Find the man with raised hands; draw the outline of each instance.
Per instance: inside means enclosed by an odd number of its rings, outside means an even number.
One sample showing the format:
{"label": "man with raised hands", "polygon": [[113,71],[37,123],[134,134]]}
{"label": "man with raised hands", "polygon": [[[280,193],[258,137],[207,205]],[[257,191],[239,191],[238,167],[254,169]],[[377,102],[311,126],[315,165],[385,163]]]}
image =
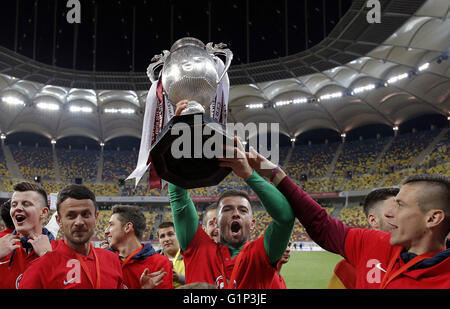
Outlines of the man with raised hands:
{"label": "man with raised hands", "polygon": [[[250,242],[250,233],[255,224],[250,199],[245,191],[229,190],[221,195],[217,202],[217,222],[219,230],[219,243],[215,242],[201,227],[195,207],[187,191],[172,184],[168,187],[175,228],[185,262],[186,268],[186,284],[197,282],[204,282],[215,285],[219,288],[237,289],[247,289],[270,288],[276,271],[277,263],[285,252],[291,235],[295,219],[287,201],[277,189],[257,174],[248,164],[243,146],[235,136],[236,147],[227,150],[234,154],[233,158],[220,158],[220,165],[230,167],[237,176],[242,178],[254,191],[269,214],[273,218],[261,237]],[[176,116],[186,106],[182,100],[177,105]]]}
{"label": "man with raised hands", "polygon": [[141,242],[143,233],[146,227],[146,219],[139,206],[123,205],[115,205],[112,209],[112,214],[105,232],[109,245],[113,249],[120,259],[123,273],[124,283],[128,289],[139,289],[146,286],[141,281],[143,274],[154,273],[161,275],[161,279],[156,281],[153,288],[160,289],[173,289],[172,278],[172,264],[167,257],[157,253],[151,244]]}

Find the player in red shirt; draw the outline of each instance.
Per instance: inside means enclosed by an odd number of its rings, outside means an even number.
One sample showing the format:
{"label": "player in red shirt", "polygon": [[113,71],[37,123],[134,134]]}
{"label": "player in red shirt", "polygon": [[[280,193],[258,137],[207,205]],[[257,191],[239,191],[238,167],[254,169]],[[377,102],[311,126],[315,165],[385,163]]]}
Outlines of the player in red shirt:
{"label": "player in red shirt", "polygon": [[[235,137],[236,147],[228,150],[235,154],[235,158],[220,158],[219,166],[230,167],[237,176],[245,180],[258,196],[272,219],[263,236],[253,241],[249,241],[251,231],[255,226],[250,200],[246,192],[234,190],[227,191],[218,199],[217,220],[219,231],[219,243],[215,243],[200,226],[196,209],[187,191],[172,184],[168,185],[169,195],[176,232],[185,262],[186,272],[186,284],[197,282],[214,284],[219,288],[238,288],[243,289],[270,288],[276,269],[276,264],[285,251],[291,235],[295,219],[287,201],[276,188],[265,181],[249,166],[245,156],[245,151],[239,140]],[[179,115],[186,106],[187,101],[179,101],[175,115]]]}
{"label": "player in red shirt", "polygon": [[120,263],[115,254],[105,249],[95,248],[90,241],[94,232],[98,215],[95,196],[87,187],[80,185],[69,185],[62,189],[57,195],[57,220],[65,239],[59,241],[55,249],[33,262],[25,272],[18,288],[25,289],[114,289],[123,287],[122,271]]}
{"label": "player in red shirt", "polygon": [[287,289],[287,287],[284,279],[281,275],[281,270],[282,266],[288,262],[290,258],[290,245],[289,243],[287,248],[285,252],[280,260],[278,261],[275,274],[272,282],[271,289]]}
{"label": "player in red shirt", "polygon": [[[273,182],[289,201],[297,217],[312,239],[324,249],[341,255],[352,265],[356,268],[356,288],[384,289],[435,288],[450,289],[450,250],[447,236],[450,230],[450,177],[440,175],[418,175],[409,177],[405,182],[395,198],[396,204],[386,209],[384,215],[390,218],[391,233],[365,229],[351,228],[339,221],[329,216],[325,210],[289,179],[284,172],[259,154],[255,156],[255,151],[251,150],[253,159],[249,159],[250,164],[261,173],[266,176],[270,175],[275,172]],[[263,171],[259,167],[264,160],[266,166],[272,164],[272,168]]]}
{"label": "player in red shirt", "polygon": [[[207,233],[214,242],[219,243],[219,230],[217,224],[217,220],[216,216],[217,210],[217,203],[213,203],[206,208],[203,213],[202,226],[203,230]],[[286,289],[287,287],[285,281],[281,275],[281,271],[282,265],[288,262],[290,257],[290,243],[285,252],[277,264],[276,269],[270,289]]]}
{"label": "player in red shirt", "polygon": [[145,270],[150,273],[161,271],[165,274],[163,278],[154,284],[156,289],[173,289],[172,276],[172,265],[168,258],[156,252],[150,243],[143,244],[141,241],[143,233],[146,227],[145,217],[141,210],[138,206],[117,205],[112,208],[112,214],[105,232],[109,244],[111,248],[120,258],[125,286],[130,289],[138,289],[142,288],[141,277]]}
{"label": "player in red shirt", "polygon": [[14,192],[12,196],[9,215],[16,230],[0,238],[0,288],[5,289],[13,289],[17,287],[17,283],[23,273],[29,266],[31,262],[50,251],[55,244],[53,241],[53,235],[46,229],[42,227],[42,221],[47,215],[49,210],[47,206],[47,195],[44,189],[40,186],[36,184],[27,182],[20,182],[13,186]]}
{"label": "player in red shirt", "polygon": [[[396,203],[394,197],[398,194],[399,190],[398,188],[380,188],[372,191],[367,195],[364,202],[363,209],[369,225],[370,229],[379,230],[386,232],[390,232],[393,227],[389,224],[390,218],[385,216],[385,209],[392,206],[393,203]],[[345,258],[336,265],[332,276],[327,285],[327,289],[354,289],[356,285],[356,280],[357,276],[355,267],[350,264]]]}

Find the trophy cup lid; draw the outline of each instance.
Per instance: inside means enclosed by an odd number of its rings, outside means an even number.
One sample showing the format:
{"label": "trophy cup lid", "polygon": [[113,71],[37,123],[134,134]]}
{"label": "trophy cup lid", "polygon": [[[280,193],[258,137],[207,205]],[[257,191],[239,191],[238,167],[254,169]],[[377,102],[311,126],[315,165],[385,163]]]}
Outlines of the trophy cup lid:
{"label": "trophy cup lid", "polygon": [[181,47],[187,46],[189,45],[197,47],[204,49],[206,48],[204,43],[200,40],[193,37],[183,37],[185,38],[178,39],[172,46],[170,50],[171,53],[175,51],[177,49]]}

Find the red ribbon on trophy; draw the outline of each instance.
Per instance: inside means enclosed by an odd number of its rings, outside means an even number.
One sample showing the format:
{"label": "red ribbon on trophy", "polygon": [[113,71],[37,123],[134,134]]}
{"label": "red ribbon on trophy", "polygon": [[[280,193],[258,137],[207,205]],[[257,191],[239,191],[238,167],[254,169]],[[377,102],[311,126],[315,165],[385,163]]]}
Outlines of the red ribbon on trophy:
{"label": "red ribbon on trophy", "polygon": [[[137,165],[134,171],[128,176],[126,180],[131,179],[135,179],[135,186],[137,186],[147,170],[150,168],[149,179],[149,186],[151,189],[156,188],[162,189],[166,186],[166,182],[157,175],[155,169],[151,167],[152,161],[150,155],[150,151],[158,135],[164,127],[174,115],[174,111],[173,106],[178,102],[170,102],[164,92],[161,80],[161,74],[158,79],[151,87],[147,94],[140,146]],[[226,124],[227,120],[229,89],[230,84],[228,74],[225,74],[218,86],[214,99],[210,102],[210,116],[222,124]],[[225,66],[221,59],[215,56],[213,58],[215,62],[219,77],[224,70]]]}

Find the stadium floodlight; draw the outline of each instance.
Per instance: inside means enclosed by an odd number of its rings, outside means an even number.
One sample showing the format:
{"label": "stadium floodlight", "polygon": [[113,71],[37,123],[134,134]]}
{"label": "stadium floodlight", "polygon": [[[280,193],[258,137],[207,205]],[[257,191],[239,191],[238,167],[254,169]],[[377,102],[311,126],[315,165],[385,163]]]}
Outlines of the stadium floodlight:
{"label": "stadium floodlight", "polygon": [[425,63],[418,67],[418,71],[420,72],[428,69],[430,65],[430,63],[426,62],[428,63]]}
{"label": "stadium floodlight", "polygon": [[70,105],[69,110],[70,112],[77,113],[92,113],[93,109],[90,107],[71,106]]}
{"label": "stadium floodlight", "polygon": [[131,108],[123,108],[119,109],[113,108],[107,108],[103,111],[106,113],[118,114],[116,113],[125,114],[131,114],[135,113],[135,110]]}
{"label": "stadium floodlight", "polygon": [[287,100],[281,100],[276,102],[275,105],[277,107],[279,107],[292,104],[296,104],[305,103],[307,102],[307,98],[295,98],[297,99]]}
{"label": "stadium floodlight", "polygon": [[283,101],[277,101],[275,104],[276,107],[279,107],[287,105],[292,104],[293,101],[291,100],[285,100]]}
{"label": "stadium floodlight", "polygon": [[251,109],[259,109],[264,107],[264,104],[262,103],[258,103],[254,104],[248,104],[244,107]]}
{"label": "stadium floodlight", "polygon": [[395,83],[400,80],[404,79],[408,77],[408,73],[402,73],[404,74],[397,75],[387,80],[387,84],[391,84]]}
{"label": "stadium floodlight", "polygon": [[52,103],[47,103],[41,102],[36,105],[36,106],[41,109],[46,110],[56,111],[60,109],[60,106],[58,104]]}
{"label": "stadium floodlight", "polygon": [[334,98],[338,98],[342,97],[343,93],[341,92],[333,92],[335,93],[331,93],[320,96],[319,100],[320,98],[321,102],[322,100],[326,100]]}
{"label": "stadium floodlight", "polygon": [[293,100],[293,104],[296,104],[307,103],[308,99],[306,98],[298,98]]}
{"label": "stadium floodlight", "polygon": [[357,94],[374,89],[376,88],[376,85],[374,84],[370,84],[363,86],[354,88],[352,92],[351,93],[352,95]]}
{"label": "stadium floodlight", "polygon": [[8,95],[10,96],[6,96],[2,97],[2,102],[3,102],[10,105],[25,105],[25,102],[19,98],[14,96]]}

